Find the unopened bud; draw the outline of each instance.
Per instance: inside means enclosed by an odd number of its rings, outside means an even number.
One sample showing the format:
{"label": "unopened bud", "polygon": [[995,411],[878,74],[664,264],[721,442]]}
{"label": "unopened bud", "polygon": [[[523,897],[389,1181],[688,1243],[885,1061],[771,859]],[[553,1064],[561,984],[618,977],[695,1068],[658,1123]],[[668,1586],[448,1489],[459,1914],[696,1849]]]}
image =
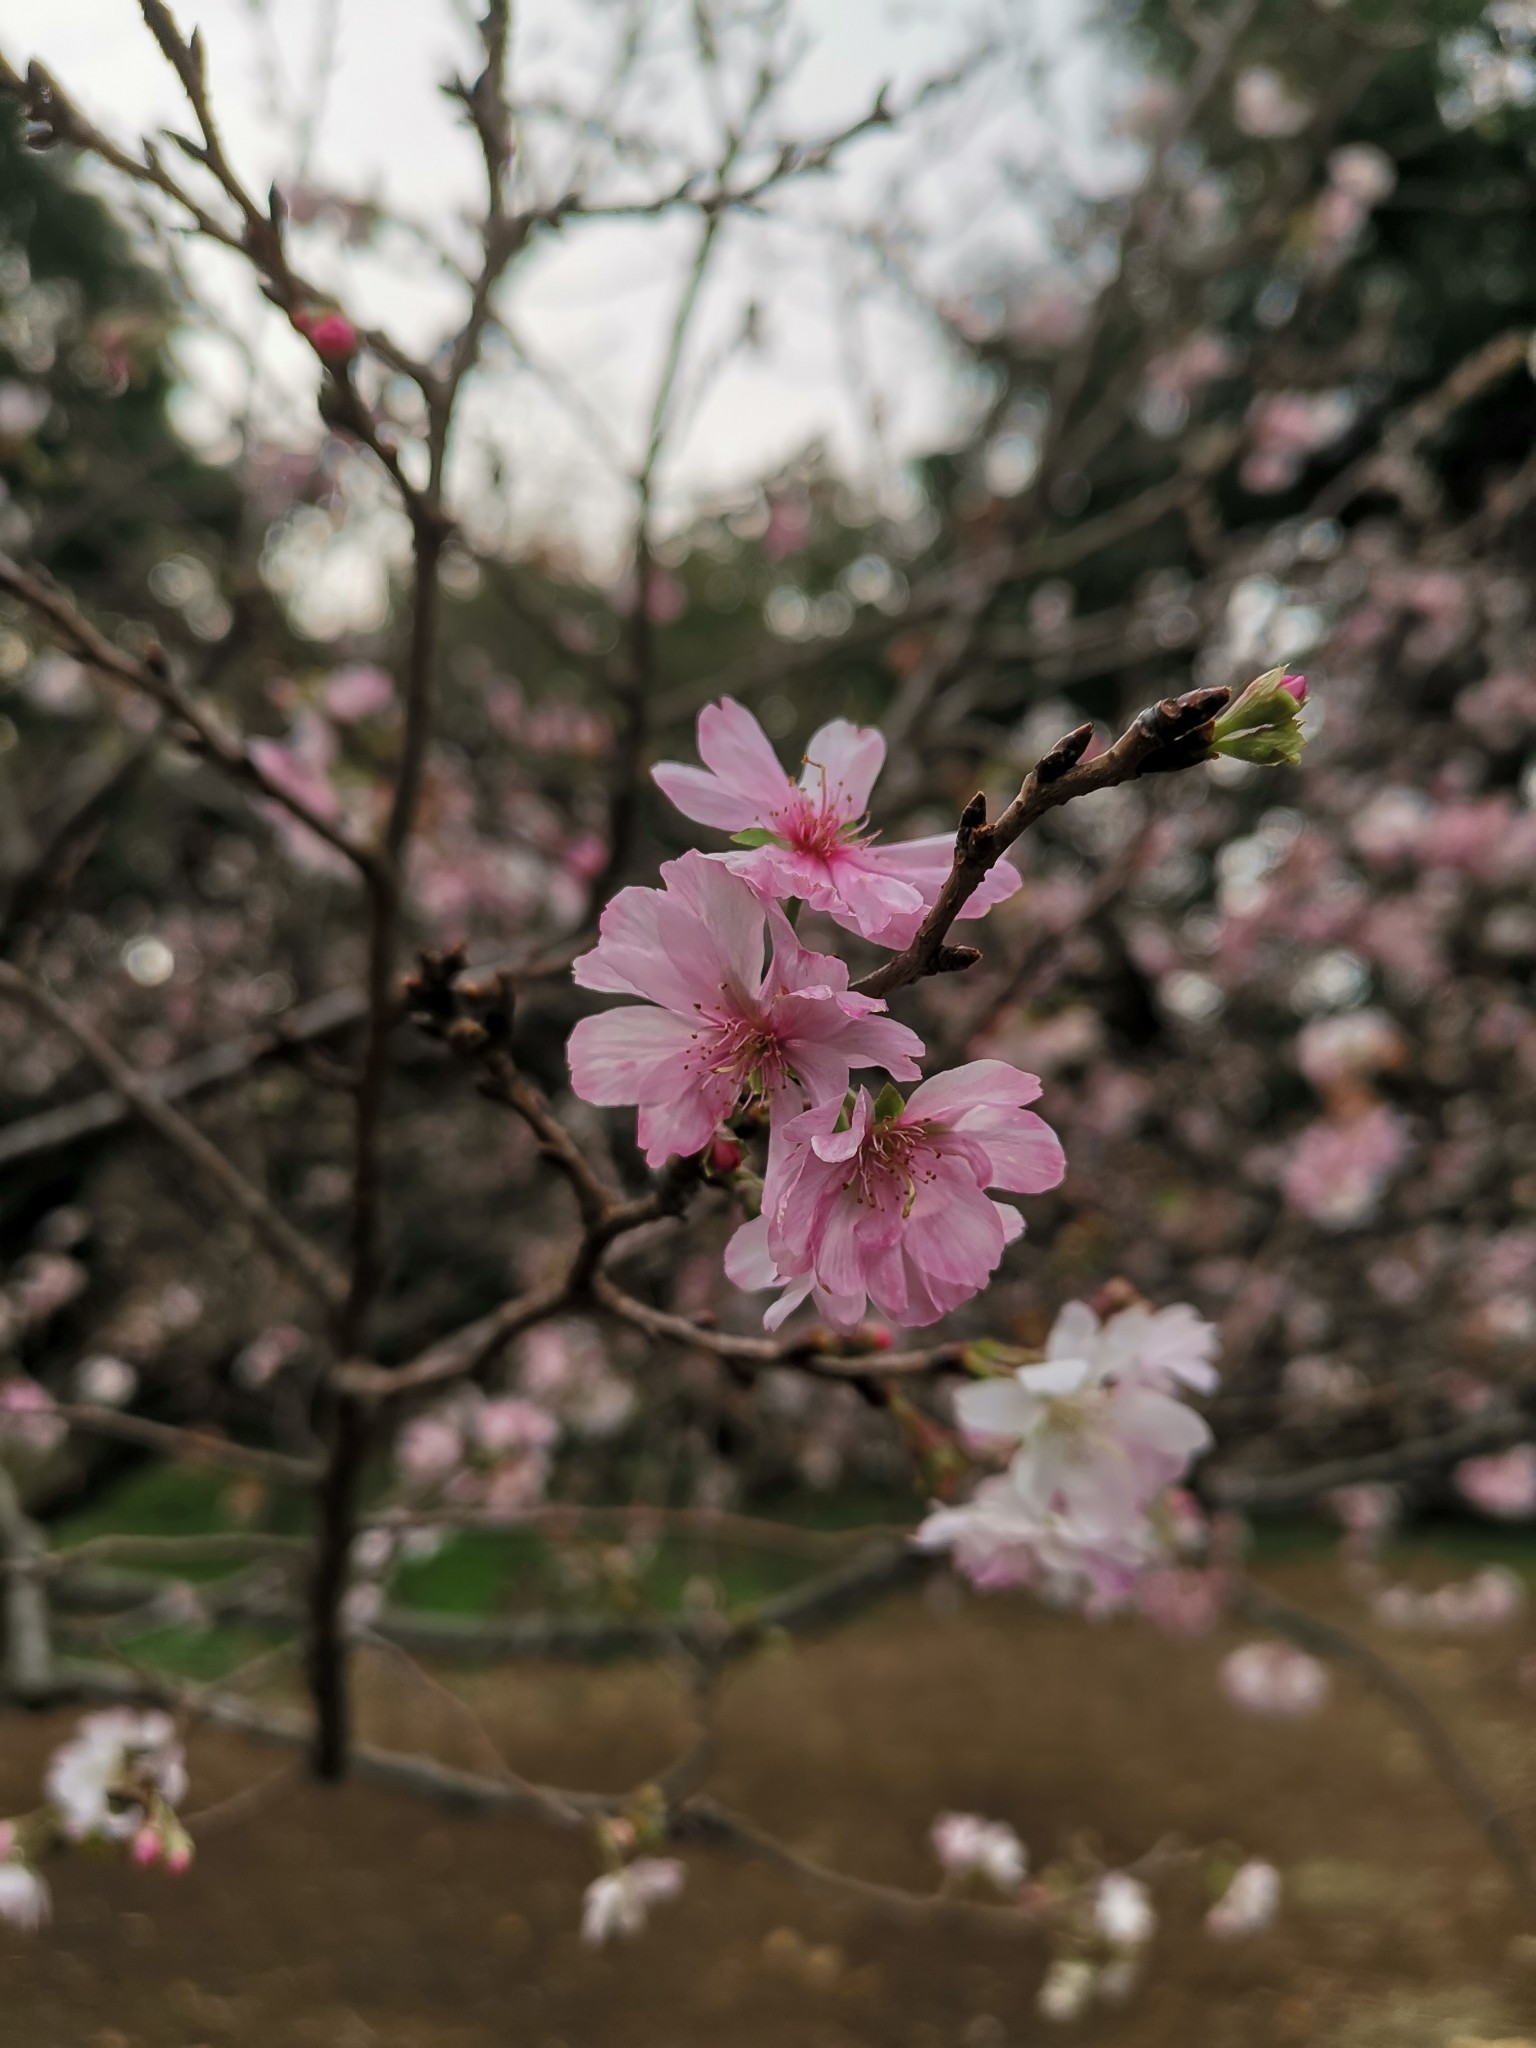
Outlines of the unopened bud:
{"label": "unopened bud", "polygon": [[151,1867],[161,1859],[163,1846],[159,1830],[153,1824],[145,1824],[133,1838],[130,1851],[133,1862],[141,1868]]}
{"label": "unopened bud", "polygon": [[350,361],[360,347],[360,337],[357,330],[343,314],[334,309],[304,308],[291,315],[294,327],[308,339],[318,355],[329,366],[338,367]]}
{"label": "unopened bud", "polygon": [[1278,667],[1251,681],[1225,712],[1215,720],[1211,729],[1211,751],[1258,765],[1297,765],[1305,737],[1299,723],[1299,712],[1308,699],[1306,679]]}
{"label": "unopened bud", "polygon": [[745,1156],[743,1148],[735,1138],[723,1134],[714,1138],[709,1151],[709,1166],[714,1173],[724,1175],[734,1173],[741,1165]]}

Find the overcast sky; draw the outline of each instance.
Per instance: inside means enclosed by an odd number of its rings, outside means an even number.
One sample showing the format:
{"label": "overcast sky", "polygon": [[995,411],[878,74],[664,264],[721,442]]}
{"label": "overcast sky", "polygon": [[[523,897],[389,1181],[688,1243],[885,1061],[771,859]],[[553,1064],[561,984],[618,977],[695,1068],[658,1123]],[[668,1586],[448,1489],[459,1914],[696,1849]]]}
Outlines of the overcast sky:
{"label": "overcast sky", "polygon": [[[687,403],[659,483],[668,516],[759,476],[819,437],[847,475],[888,490],[904,458],[952,438],[970,401],[933,329],[832,228],[879,221],[898,203],[924,230],[915,258],[929,284],[1025,267],[1040,249],[1035,214],[1016,188],[1034,162],[1077,156],[1091,175],[1106,96],[1101,57],[1080,34],[1081,0],[906,0],[799,0],[791,9],[803,54],[770,124],[774,135],[820,136],[858,116],[885,82],[899,107],[921,80],[951,66],[981,27],[1001,36],[1001,54],[958,95],[936,104],[911,132],[860,143],[841,174],[799,191],[772,218],[727,229],[706,283],[680,387]],[[576,538],[589,553],[617,545],[627,499],[619,472],[633,465],[698,225],[684,214],[640,225],[590,225],[523,260],[499,304],[538,376],[501,343],[475,393],[465,445],[463,485],[513,537],[536,531]],[[460,0],[333,0],[229,0],[174,0],[182,27],[201,26],[229,153],[254,190],[292,179],[317,76],[327,77],[307,166],[315,185],[386,201],[470,253],[463,220],[478,198],[476,154],[437,83],[455,69],[472,76],[474,45]],[[15,64],[38,55],[100,124],[127,142],[162,125],[188,126],[185,102],[130,0],[0,0],[0,46]],[[237,260],[195,247],[187,255],[196,286],[254,355],[255,370],[213,334],[182,339],[184,427],[212,446],[232,409],[251,404],[262,431],[298,442],[313,430],[314,366],[305,349],[261,303]],[[319,229],[295,239],[299,262],[365,317],[423,351],[454,324],[458,287],[400,240],[360,255]],[[623,10],[614,0],[523,0],[517,11],[516,82],[523,93],[562,93],[585,106],[597,100]],[[708,134],[683,0],[654,0],[655,54],[623,118],[671,140]],[[483,450],[495,444],[506,476],[493,505],[483,491]],[[1026,44],[1048,57],[1053,81],[1043,88],[1025,76]],[[761,308],[761,344],[739,345],[748,304]],[[543,174],[559,183],[564,167],[547,147]]]}

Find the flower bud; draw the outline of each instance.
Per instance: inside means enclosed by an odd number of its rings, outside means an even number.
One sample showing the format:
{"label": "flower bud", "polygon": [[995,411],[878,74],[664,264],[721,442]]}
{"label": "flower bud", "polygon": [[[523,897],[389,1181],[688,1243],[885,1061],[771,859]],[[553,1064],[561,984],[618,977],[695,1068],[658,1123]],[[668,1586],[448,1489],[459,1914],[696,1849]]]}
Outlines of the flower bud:
{"label": "flower bud", "polygon": [[360,345],[360,336],[350,321],[337,309],[304,308],[292,314],[292,325],[308,339],[323,362],[333,367],[344,365],[356,354]]}
{"label": "flower bud", "polygon": [[132,1839],[130,1854],[134,1863],[142,1868],[150,1868],[161,1859],[163,1845],[159,1830],[152,1824],[145,1824]]}
{"label": "flower bud", "polygon": [[1211,729],[1211,750],[1215,753],[1263,766],[1298,764],[1305,736],[1299,724],[1299,712],[1308,699],[1306,679],[1277,667],[1250,682],[1223,714],[1214,719]]}
{"label": "flower bud", "polygon": [[726,1175],[733,1173],[741,1166],[744,1156],[743,1146],[734,1138],[723,1133],[714,1139],[709,1151],[709,1163],[711,1171],[717,1174]]}

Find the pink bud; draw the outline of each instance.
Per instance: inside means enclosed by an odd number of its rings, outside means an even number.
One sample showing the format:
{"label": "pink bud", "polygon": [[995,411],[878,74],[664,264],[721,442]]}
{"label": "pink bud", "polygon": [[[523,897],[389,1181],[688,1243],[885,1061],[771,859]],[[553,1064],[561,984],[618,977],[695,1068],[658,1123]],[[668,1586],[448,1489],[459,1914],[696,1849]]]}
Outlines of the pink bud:
{"label": "pink bud", "polygon": [[152,1867],[161,1858],[162,1844],[158,1830],[151,1825],[146,1825],[134,1836],[131,1846],[132,1861],[142,1868]]}
{"label": "pink bud", "polygon": [[1305,675],[1287,673],[1281,679],[1279,688],[1292,697],[1299,707],[1307,702],[1308,688]]}
{"label": "pink bud", "polygon": [[715,1173],[725,1174],[733,1172],[742,1164],[744,1154],[742,1146],[732,1137],[720,1136],[713,1141],[710,1152],[710,1166]]}
{"label": "pink bud", "polygon": [[190,1839],[183,1837],[171,1845],[166,1855],[166,1868],[172,1875],[181,1876],[189,1869],[194,1857],[194,1846]]}
{"label": "pink bud", "polygon": [[884,1326],[867,1321],[859,1324],[854,1334],[854,1341],[859,1348],[879,1352],[891,1350],[893,1343],[892,1331]]}
{"label": "pink bud", "polygon": [[293,325],[308,338],[321,359],[331,365],[344,364],[355,355],[360,344],[359,334],[345,316],[336,310],[323,311],[309,307],[292,314]]}
{"label": "pink bud", "polygon": [[0,1821],[0,1863],[5,1863],[11,1858],[15,1845],[15,1829],[9,1821]]}

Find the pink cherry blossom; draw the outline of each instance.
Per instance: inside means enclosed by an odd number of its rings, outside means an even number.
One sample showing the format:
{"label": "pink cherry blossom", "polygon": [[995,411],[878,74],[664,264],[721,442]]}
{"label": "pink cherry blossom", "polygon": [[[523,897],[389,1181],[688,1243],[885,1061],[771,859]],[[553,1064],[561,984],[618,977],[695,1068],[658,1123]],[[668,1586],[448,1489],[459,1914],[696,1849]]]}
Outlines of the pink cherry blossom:
{"label": "pink cherry blossom", "polygon": [[[866,827],[865,808],[886,752],[881,733],[838,718],[811,737],[799,783],[787,776],[757,720],[735,700],[725,699],[699,713],[698,745],[705,769],[662,763],[652,771],[658,786],[687,817],[726,832],[748,834],[763,842],[717,858],[768,898],[797,898],[849,929],[897,949],[908,945],[951,870],[954,841],[949,833],[882,848]],[[998,862],[971,897],[964,915],[980,915],[1021,887],[1020,875],[1007,861]]]}
{"label": "pink cherry blossom", "polygon": [[385,671],[373,664],[352,664],[335,669],[327,678],[321,693],[321,699],[326,715],[335,722],[352,723],[374,716],[389,708],[394,696],[394,679]]}
{"label": "pink cherry blossom", "polygon": [[[763,903],[746,883],[700,853],[690,853],[662,868],[666,889],[629,888],[619,892],[602,914],[599,945],[574,963],[575,980],[586,989],[640,996],[655,1008],[624,1007],[578,1022],[567,1048],[573,1088],[587,1102],[639,1105],[638,1137],[650,1165],[701,1150],[744,1101],[762,1097],[777,1116],[844,1096],[851,1067],[876,1066],[901,1079],[916,1079],[921,1042],[909,1028],[885,1016],[883,1002],[850,991],[845,963],[801,948],[782,912]],[[762,962],[765,920],[773,935],[772,958],[765,974]]]}
{"label": "pink cherry blossom", "polygon": [[856,1328],[870,1298],[893,1323],[911,1328],[931,1324],[983,1288],[1024,1221],[1015,1208],[990,1199],[988,1187],[1034,1194],[1058,1184],[1066,1163],[1054,1131],[1025,1106],[1040,1095],[1039,1078],[995,1060],[973,1062],[922,1083],[896,1112],[884,1114],[861,1088],[847,1130],[839,1130],[841,1101],[818,1104],[782,1128],[771,1148],[761,1216],[740,1228],[727,1250],[726,1273],[742,1287],[785,1286],[764,1320],[773,1329],[810,1295],[831,1326],[846,1333]]}
{"label": "pink cherry blossom", "polygon": [[46,1882],[28,1865],[8,1857],[0,1857],[0,1922],[8,1922],[25,1932],[35,1932],[51,1918],[51,1900]]}

